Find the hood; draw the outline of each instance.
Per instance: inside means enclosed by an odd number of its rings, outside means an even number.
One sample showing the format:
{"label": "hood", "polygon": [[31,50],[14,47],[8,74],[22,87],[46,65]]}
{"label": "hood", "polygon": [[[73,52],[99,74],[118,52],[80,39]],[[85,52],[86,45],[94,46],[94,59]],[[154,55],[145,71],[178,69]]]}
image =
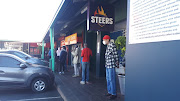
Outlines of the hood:
{"label": "hood", "polygon": [[37,64],[31,64],[32,67],[39,67],[46,68],[50,68],[47,66],[45,66]]}
{"label": "hood", "polygon": [[32,64],[36,64],[46,66],[48,66],[48,62],[47,61],[36,58],[30,58],[26,60],[25,61]]}

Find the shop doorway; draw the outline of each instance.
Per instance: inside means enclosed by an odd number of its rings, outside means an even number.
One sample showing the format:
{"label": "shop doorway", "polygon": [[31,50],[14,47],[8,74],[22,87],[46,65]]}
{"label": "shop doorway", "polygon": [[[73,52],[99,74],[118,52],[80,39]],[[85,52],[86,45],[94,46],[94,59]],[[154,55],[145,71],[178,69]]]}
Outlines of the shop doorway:
{"label": "shop doorway", "polygon": [[88,32],[87,35],[86,39],[87,41],[88,46],[92,51],[92,55],[93,55],[90,60],[90,70],[95,76],[96,74],[96,53],[97,39],[97,33],[95,32]]}

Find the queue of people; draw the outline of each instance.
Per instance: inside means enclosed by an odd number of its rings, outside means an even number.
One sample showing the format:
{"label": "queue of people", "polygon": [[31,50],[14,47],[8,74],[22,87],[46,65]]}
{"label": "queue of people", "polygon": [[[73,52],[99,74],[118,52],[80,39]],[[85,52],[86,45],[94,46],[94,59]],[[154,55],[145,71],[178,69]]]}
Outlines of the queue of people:
{"label": "queue of people", "polygon": [[[107,46],[105,54],[105,65],[106,71],[107,89],[108,93],[104,95],[110,98],[108,99],[114,99],[117,97],[116,88],[116,74],[115,70],[116,66],[118,69],[119,61],[119,56],[117,50],[117,49],[114,43],[110,41],[110,36],[106,35],[103,38],[103,44]],[[74,68],[74,73],[72,77],[78,77],[80,76],[80,72],[81,70],[82,77],[82,81],[81,79],[80,84],[84,85],[85,84],[90,84],[89,81],[89,75],[90,61],[90,57],[92,57],[92,50],[89,48],[88,47],[87,43],[84,43],[84,48],[81,49],[81,55],[80,52],[79,53],[80,49],[81,48],[77,45],[72,49],[71,53],[73,57],[73,61],[72,61]],[[57,51],[56,51],[58,59],[58,70],[59,74],[64,74],[65,68],[65,66],[67,70],[66,63],[67,53],[66,48],[64,45],[61,50],[59,47]]]}

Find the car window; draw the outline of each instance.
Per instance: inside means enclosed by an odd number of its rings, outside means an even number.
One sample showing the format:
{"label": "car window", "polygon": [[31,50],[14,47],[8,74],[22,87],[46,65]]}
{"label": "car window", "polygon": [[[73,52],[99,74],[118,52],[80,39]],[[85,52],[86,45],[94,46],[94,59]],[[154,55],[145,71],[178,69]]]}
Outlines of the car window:
{"label": "car window", "polygon": [[25,53],[25,52],[20,51],[19,53],[20,53],[30,58],[32,57],[30,55]]}
{"label": "car window", "polygon": [[21,58],[25,58],[27,56],[19,52],[13,52],[13,54]]}
{"label": "car window", "polygon": [[20,63],[19,61],[13,58],[6,56],[0,56],[0,67],[19,67]]}

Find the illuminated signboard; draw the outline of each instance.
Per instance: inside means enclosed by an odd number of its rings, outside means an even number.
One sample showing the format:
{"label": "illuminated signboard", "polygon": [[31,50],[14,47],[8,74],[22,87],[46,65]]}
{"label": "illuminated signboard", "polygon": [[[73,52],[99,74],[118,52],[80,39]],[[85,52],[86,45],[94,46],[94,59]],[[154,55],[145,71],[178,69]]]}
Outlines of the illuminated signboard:
{"label": "illuminated signboard", "polygon": [[65,46],[65,40],[62,40],[61,43],[61,47],[64,46]]}
{"label": "illuminated signboard", "polygon": [[114,29],[114,10],[113,6],[109,5],[103,5],[99,4],[99,5],[90,4],[90,6],[88,6],[87,24],[87,30],[102,31],[113,31]]}
{"label": "illuminated signboard", "polygon": [[69,36],[65,37],[65,45],[67,45],[76,44],[77,42],[77,33],[76,33],[74,34],[73,34]]}

